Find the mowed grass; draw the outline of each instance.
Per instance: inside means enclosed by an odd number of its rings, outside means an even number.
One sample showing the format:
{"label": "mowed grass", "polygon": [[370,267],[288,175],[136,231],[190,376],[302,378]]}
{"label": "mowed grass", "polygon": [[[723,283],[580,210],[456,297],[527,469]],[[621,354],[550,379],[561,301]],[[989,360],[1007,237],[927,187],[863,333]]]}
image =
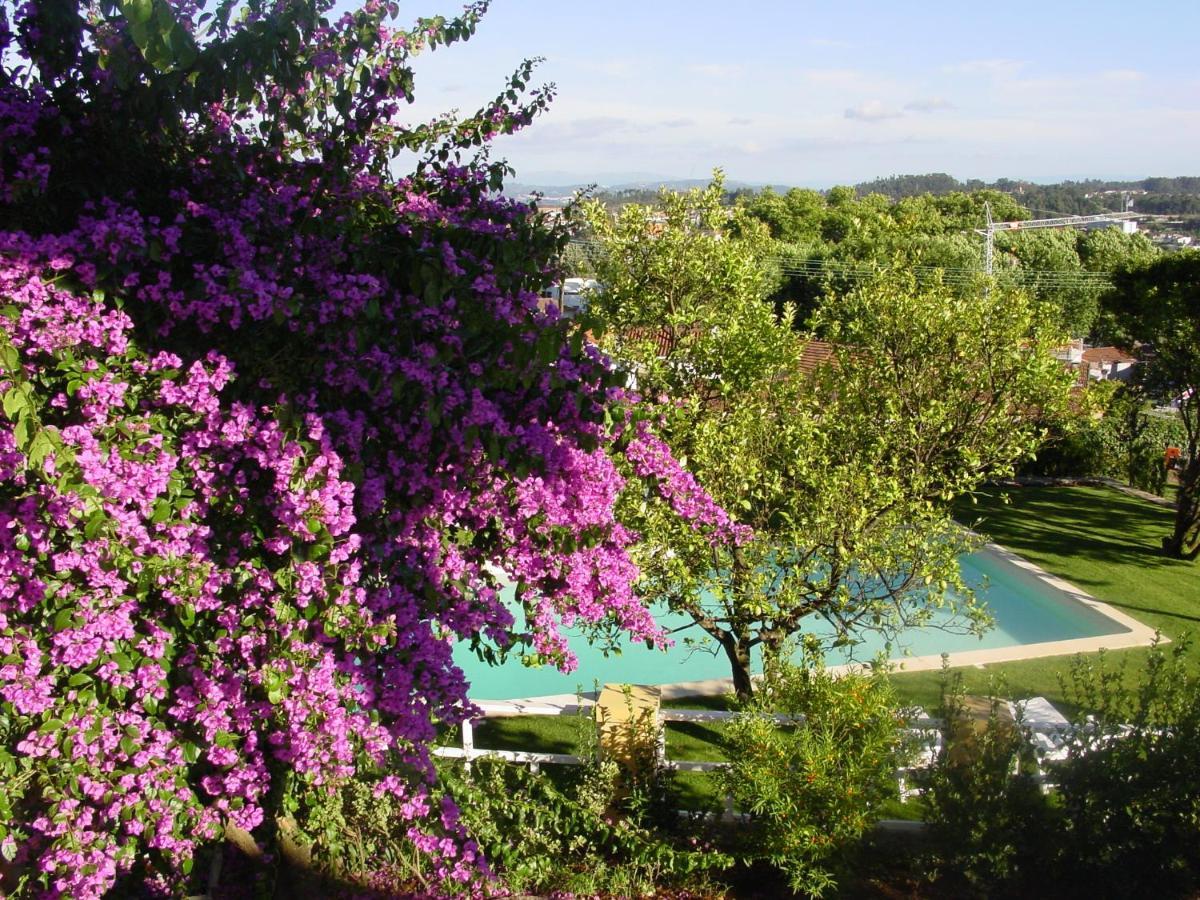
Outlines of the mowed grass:
{"label": "mowed grass", "polygon": [[[579,753],[582,744],[586,742],[586,731],[594,727],[589,713],[555,716],[525,716],[495,717],[477,722],[474,729],[474,745],[480,749],[530,751],[569,754]],[[697,761],[724,761],[719,725],[671,722],[666,724],[667,755],[669,759]],[[684,708],[702,708],[700,698],[675,701],[668,705]],[[446,734],[444,743],[457,745],[460,739],[458,730]]]}
{"label": "mowed grass", "polygon": [[[1188,633],[1200,633],[1200,564],[1170,559],[1161,554],[1161,539],[1171,532],[1174,511],[1107,488],[1079,487],[997,488],[956,506],[956,517],[979,532],[1087,592],[1176,640]],[[1067,704],[1059,681],[1070,669],[1071,657],[1048,658],[960,669],[969,692],[986,693],[997,678],[1002,678],[1004,695],[1011,697],[1044,696],[1057,704]],[[892,678],[905,701],[932,708],[938,704],[941,674],[937,672],[898,673]],[[1134,676],[1146,660],[1146,649],[1106,652],[1109,665],[1126,664],[1129,675]],[[1200,652],[1193,648],[1191,658],[1200,669]]]}
{"label": "mowed grass", "polygon": [[[477,722],[474,731],[474,744],[479,749],[525,751],[570,754],[579,754],[587,749],[589,733],[594,727],[590,714],[586,712],[555,716],[525,716],[497,717]],[[667,755],[672,760],[724,761],[725,757],[720,744],[719,726],[688,723],[668,723],[666,727]],[[713,773],[677,772],[672,776],[681,809],[703,810],[720,809],[722,796]],[[723,701],[710,698],[696,698],[665,704],[688,708],[723,708]],[[460,734],[456,728],[444,735],[443,744],[458,745]],[[561,766],[547,765],[545,769],[550,774],[568,776],[568,772],[558,772]]]}

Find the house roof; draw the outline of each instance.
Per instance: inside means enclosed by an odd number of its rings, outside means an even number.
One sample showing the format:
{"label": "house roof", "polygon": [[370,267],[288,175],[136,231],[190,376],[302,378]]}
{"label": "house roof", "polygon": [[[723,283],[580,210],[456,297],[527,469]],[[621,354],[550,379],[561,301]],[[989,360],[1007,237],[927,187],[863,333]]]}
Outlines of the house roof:
{"label": "house roof", "polygon": [[1091,348],[1084,350],[1082,356],[1083,361],[1090,363],[1130,363],[1137,362],[1136,358],[1115,347],[1108,346]]}
{"label": "house roof", "polygon": [[799,363],[800,371],[806,374],[814,372],[819,366],[833,357],[834,351],[833,345],[829,342],[817,340],[810,340],[804,345]]}
{"label": "house roof", "polygon": [[681,345],[702,335],[705,331],[701,325],[696,324],[688,326],[671,327],[666,325],[648,326],[633,326],[620,329],[617,333],[621,341],[631,343],[649,343],[654,346],[656,355],[661,359],[669,358]]}

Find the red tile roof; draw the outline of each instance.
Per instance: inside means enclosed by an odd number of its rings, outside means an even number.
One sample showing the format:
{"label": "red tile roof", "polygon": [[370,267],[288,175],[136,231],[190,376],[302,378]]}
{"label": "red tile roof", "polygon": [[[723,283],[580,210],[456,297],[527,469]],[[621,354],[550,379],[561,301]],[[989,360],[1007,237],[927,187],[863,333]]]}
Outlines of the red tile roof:
{"label": "red tile roof", "polygon": [[809,374],[816,370],[818,366],[831,359],[834,353],[833,345],[826,341],[810,340],[804,346],[799,364],[800,371]]}
{"label": "red tile roof", "polygon": [[1109,346],[1087,349],[1083,351],[1082,358],[1084,362],[1093,363],[1130,363],[1137,362],[1136,358],[1115,347]]}
{"label": "red tile roof", "polygon": [[647,342],[653,344],[657,356],[662,359],[668,358],[684,343],[702,334],[702,327],[698,325],[673,328],[669,326],[636,326],[619,329],[618,336],[621,341],[631,343],[640,343]]}

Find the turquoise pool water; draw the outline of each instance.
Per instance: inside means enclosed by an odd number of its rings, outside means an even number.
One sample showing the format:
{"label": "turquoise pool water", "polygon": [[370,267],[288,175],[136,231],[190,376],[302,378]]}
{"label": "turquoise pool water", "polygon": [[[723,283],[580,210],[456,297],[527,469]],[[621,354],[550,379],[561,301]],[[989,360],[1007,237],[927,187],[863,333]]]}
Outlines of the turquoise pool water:
{"label": "turquoise pool water", "polygon": [[[983,550],[960,559],[964,577],[989,608],[997,625],[981,637],[932,626],[903,632],[891,656],[923,656],[1101,636],[1126,630],[1100,612],[1081,604],[993,552]],[[478,659],[464,643],[455,650],[455,658],[472,684],[471,696],[476,699],[505,699],[573,693],[607,682],[658,684],[729,677],[726,656],[683,644],[683,635],[703,636],[695,627],[675,636],[677,645],[667,650],[650,650],[640,644],[624,647],[620,655],[604,656],[600,650],[591,647],[577,634],[571,634],[571,644],[579,659],[579,669],[568,675],[549,667],[526,667],[516,658],[493,668]],[[852,651],[854,660],[870,660],[883,645],[882,637],[870,636]],[[670,629],[687,623],[686,617],[661,615],[658,621]],[[826,661],[832,665],[848,660],[831,652]],[[936,624],[949,625],[949,617],[942,612]],[[814,618],[813,632],[821,633]]]}

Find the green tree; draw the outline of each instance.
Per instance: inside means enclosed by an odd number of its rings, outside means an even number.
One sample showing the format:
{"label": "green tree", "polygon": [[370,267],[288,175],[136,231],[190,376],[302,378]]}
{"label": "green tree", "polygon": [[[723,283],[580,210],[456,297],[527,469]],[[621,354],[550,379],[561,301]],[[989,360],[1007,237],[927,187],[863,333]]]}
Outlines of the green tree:
{"label": "green tree", "polygon": [[1163,539],[1163,552],[1172,557],[1193,560],[1200,556],[1200,251],[1183,251],[1116,275],[1114,290],[1104,299],[1126,346],[1147,345],[1136,375],[1149,396],[1176,406],[1186,439],[1186,461],[1180,473],[1173,533]]}
{"label": "green tree", "polygon": [[635,504],[626,514],[642,537],[642,592],[687,615],[726,654],[739,696],[750,696],[752,655],[777,656],[788,637],[820,618],[835,642],[852,643],[866,627],[892,634],[905,626],[927,622],[937,607],[953,606],[975,627],[985,618],[961,588],[957,556],[968,542],[946,513],[946,503],[1033,452],[1041,433],[1031,416],[1063,401],[1067,378],[1048,352],[1056,339],[1040,307],[1018,293],[918,286],[912,276],[892,273],[819,308],[815,324],[832,344],[805,345],[764,301],[771,281],[754,255],[761,248],[754,238],[732,238],[717,227],[725,217],[713,190],[665,198],[663,215],[626,207],[615,220],[593,205],[589,220],[605,249],[595,266],[605,286],[593,309],[607,327],[604,345],[630,371],[645,394],[666,394],[662,409],[670,444],[704,488],[752,534],[736,531],[716,542],[676,523],[652,504]]}
{"label": "green tree", "polygon": [[1159,413],[1155,411],[1141,384],[1135,382],[1120,385],[1113,394],[1102,419],[1097,423],[1108,471],[1135,487],[1162,495],[1165,486],[1167,473],[1164,463],[1164,448],[1179,438],[1178,418],[1171,413]]}
{"label": "green tree", "polygon": [[[1060,325],[1073,336],[1085,336],[1090,333],[1098,315],[1102,285],[1087,283],[1080,276],[1083,268],[1076,245],[1077,233],[1067,229],[1041,229],[1000,234],[996,249],[1004,254],[999,263],[1014,262],[1020,267],[1014,274],[1052,301],[1060,309]],[[1047,274],[1030,278],[1029,270]]]}
{"label": "green tree", "polygon": [[731,395],[752,391],[758,382],[785,368],[789,346],[794,356],[797,340],[762,300],[776,284],[771,268],[762,264],[772,247],[764,226],[739,212],[731,213],[720,205],[724,179],[718,171],[709,187],[684,194],[662,191],[658,207],[628,204],[613,216],[598,201],[585,204],[583,214],[603,250],[592,262],[603,289],[590,304],[604,333],[603,346],[620,362],[632,366],[636,389],[651,397],[663,394],[691,400],[703,408]]}

